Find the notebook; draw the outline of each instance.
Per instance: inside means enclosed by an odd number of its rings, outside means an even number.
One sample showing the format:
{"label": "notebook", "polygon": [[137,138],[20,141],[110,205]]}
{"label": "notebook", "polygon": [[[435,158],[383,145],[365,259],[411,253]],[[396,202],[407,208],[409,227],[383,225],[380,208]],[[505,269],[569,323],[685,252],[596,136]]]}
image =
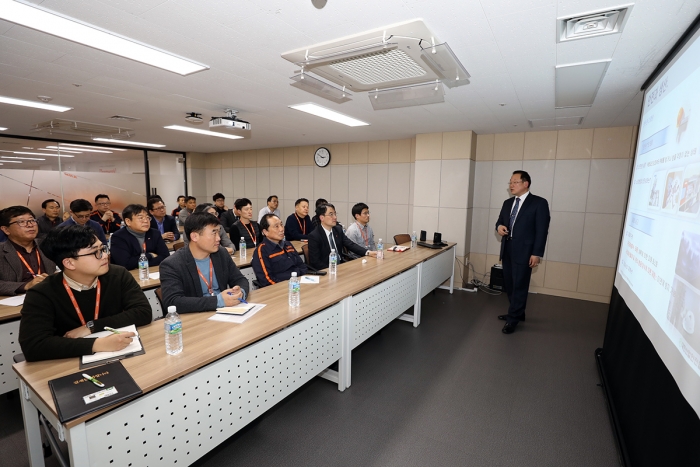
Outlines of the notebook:
{"label": "notebook", "polygon": [[[131,325],[115,329],[120,332],[132,332],[137,335],[132,339],[132,343],[124,349],[120,351],[108,352],[97,352],[93,354],[83,356],[81,359],[80,369],[83,369],[133,356],[146,354],[135,325]],[[108,336],[113,333],[109,331],[102,331],[83,337],[86,338],[99,338]]]}

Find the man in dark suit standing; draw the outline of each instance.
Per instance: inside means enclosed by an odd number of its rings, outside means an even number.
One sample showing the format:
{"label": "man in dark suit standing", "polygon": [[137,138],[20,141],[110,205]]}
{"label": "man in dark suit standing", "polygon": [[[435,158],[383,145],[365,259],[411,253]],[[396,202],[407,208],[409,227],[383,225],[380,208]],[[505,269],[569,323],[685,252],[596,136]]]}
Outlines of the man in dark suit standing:
{"label": "man in dark suit standing", "polygon": [[499,319],[507,321],[502,330],[505,334],[513,333],[518,323],[525,320],[525,311],[532,269],[539,264],[544,253],[550,219],[548,203],[545,199],[529,192],[531,178],[527,172],[517,169],[510,178],[509,189],[513,196],[504,202],[496,224],[497,233],[502,237],[501,252],[505,288],[510,304],[507,315],[498,315]]}

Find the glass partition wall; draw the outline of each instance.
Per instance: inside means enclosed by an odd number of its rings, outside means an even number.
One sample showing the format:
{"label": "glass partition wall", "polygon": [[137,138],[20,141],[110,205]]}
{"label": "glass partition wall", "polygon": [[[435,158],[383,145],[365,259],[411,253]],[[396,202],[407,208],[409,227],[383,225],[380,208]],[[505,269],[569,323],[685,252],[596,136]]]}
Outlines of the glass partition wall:
{"label": "glass partition wall", "polygon": [[28,206],[37,217],[43,214],[41,205],[44,200],[54,199],[61,203],[61,212],[68,212],[70,201],[81,198],[86,199],[93,204],[96,194],[107,194],[111,202],[111,209],[120,213],[126,205],[134,203],[146,204],[147,194],[156,192],[174,208],[177,196],[186,193],[184,153],[157,152],[131,148],[75,142],[62,142],[47,140],[16,138],[0,136],[0,208],[15,205]]}

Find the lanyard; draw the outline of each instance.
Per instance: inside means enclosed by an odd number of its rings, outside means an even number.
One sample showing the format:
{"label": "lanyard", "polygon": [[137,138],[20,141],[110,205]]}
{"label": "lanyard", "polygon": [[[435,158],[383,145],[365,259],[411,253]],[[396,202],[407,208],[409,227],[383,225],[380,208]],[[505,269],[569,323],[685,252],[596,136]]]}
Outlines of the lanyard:
{"label": "lanyard", "polygon": [[212,288],[213,282],[213,264],[211,259],[210,257],[209,273],[209,277],[211,281],[211,283],[207,281],[207,280],[203,275],[197,266],[197,271],[200,277],[204,282],[208,289],[208,293],[212,296],[216,296],[215,295]]}
{"label": "lanyard", "polygon": [[143,247],[143,253],[146,254],[146,243],[144,240]]}
{"label": "lanyard", "polygon": [[248,229],[247,224],[246,224],[241,221],[241,222],[248,232],[255,246],[256,245],[257,245],[256,239],[255,230],[251,222],[251,230]]}
{"label": "lanyard", "polygon": [[362,237],[365,245],[367,247],[369,247],[368,240],[368,234],[365,234],[364,230],[363,232],[363,227],[358,223],[356,221],[356,225],[357,224]]}
{"label": "lanyard", "polygon": [[303,235],[306,235],[306,220],[303,225],[303,227],[299,218],[296,213],[294,214],[300,227],[300,231],[301,230]]}
{"label": "lanyard", "polygon": [[[75,298],[73,293],[67,282],[64,277],[63,284],[71,300],[82,325],[86,325],[86,322],[80,309]],[[97,287],[96,302],[94,316],[93,320],[97,320],[99,316],[100,301],[101,291],[101,286],[98,278],[96,289]]]}
{"label": "lanyard", "polygon": [[36,275],[33,270],[27,262],[19,252],[16,252],[19,258],[26,267],[30,273],[34,276],[41,274],[41,262],[40,255],[38,250],[35,246],[36,256],[37,254],[38,268]]}

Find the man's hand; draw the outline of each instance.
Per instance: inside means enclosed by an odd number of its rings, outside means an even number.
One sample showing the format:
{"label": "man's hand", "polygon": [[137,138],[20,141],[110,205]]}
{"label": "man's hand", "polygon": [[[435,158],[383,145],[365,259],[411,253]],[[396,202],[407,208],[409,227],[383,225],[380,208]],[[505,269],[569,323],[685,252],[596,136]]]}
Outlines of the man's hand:
{"label": "man's hand", "polygon": [[227,252],[231,255],[233,255],[234,252],[232,248],[228,247],[225,248]]}
{"label": "man's hand", "polygon": [[162,237],[165,241],[173,241],[175,240],[174,233],[172,232],[167,232],[163,234]]}
{"label": "man's hand", "polygon": [[32,280],[27,283],[24,288],[25,291],[30,289],[32,287],[42,282],[49,275],[45,274],[40,274],[35,276]]}
{"label": "man's hand", "polygon": [[497,233],[503,237],[504,236],[508,235],[509,232],[508,231],[507,227],[504,225],[499,225],[497,229]]}
{"label": "man's hand", "polygon": [[234,306],[239,304],[240,302],[239,300],[243,297],[243,293],[239,285],[232,288],[222,291],[221,294],[223,298],[225,306]]}
{"label": "man's hand", "polygon": [[377,251],[369,251],[368,253],[368,257],[369,256],[376,258],[377,256]]}
{"label": "man's hand", "polygon": [[112,220],[114,219],[112,211],[108,210],[109,211],[106,211],[102,217],[102,220],[105,222],[109,221],[107,220]]}
{"label": "man's hand", "polygon": [[64,336],[64,337],[71,338],[81,338],[91,334],[90,330],[85,326],[81,326],[79,327],[74,329],[67,332]]}
{"label": "man's hand", "polygon": [[529,263],[529,267],[533,268],[539,265],[540,263],[540,257],[534,255],[530,257]]}
{"label": "man's hand", "polygon": [[92,349],[93,352],[116,351],[122,350],[132,343],[132,338],[136,334],[132,332],[125,332],[117,334],[113,334],[109,336],[95,339]]}

